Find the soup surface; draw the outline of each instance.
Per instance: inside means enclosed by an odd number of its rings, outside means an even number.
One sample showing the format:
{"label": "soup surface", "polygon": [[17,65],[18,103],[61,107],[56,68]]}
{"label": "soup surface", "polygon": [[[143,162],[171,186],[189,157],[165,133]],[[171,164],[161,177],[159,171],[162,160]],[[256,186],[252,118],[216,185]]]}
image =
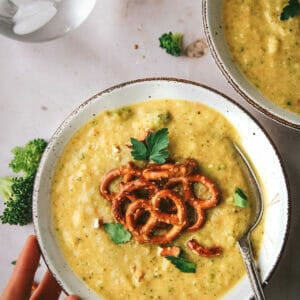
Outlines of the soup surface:
{"label": "soup surface", "polygon": [[[180,100],[159,99],[143,102],[111,111],[106,111],[96,116],[77,131],[68,143],[57,165],[53,180],[52,199],[53,223],[62,252],[74,272],[91,288],[105,299],[218,299],[244,276],[245,270],[237,245],[237,239],[248,226],[251,215],[251,200],[247,207],[236,207],[233,197],[236,188],[240,188],[249,196],[250,192],[228,137],[238,142],[239,137],[233,126],[225,118],[215,111],[199,103]],[[128,242],[120,244],[114,243],[102,226],[94,226],[99,218],[104,223],[115,222],[112,212],[111,203],[100,195],[99,186],[101,179],[109,171],[133,160],[129,146],[131,137],[140,138],[145,135],[145,128],[155,131],[161,128],[168,128],[170,158],[174,161],[181,163],[187,158],[194,158],[199,165],[200,173],[210,178],[216,185],[220,194],[218,205],[205,211],[206,219],[204,226],[195,232],[184,232],[171,243],[183,249],[184,258],[196,265],[196,273],[184,273],[178,269],[168,260],[157,253],[160,246],[146,243],[140,244],[133,238]],[[222,255],[215,257],[202,257],[195,254],[186,247],[187,241],[193,238],[206,247],[220,246],[223,250]],[[254,254],[258,252],[263,233],[261,224],[253,235]],[[138,165],[143,163],[134,161]]]}
{"label": "soup surface", "polygon": [[269,99],[279,106],[300,115],[300,17],[299,15],[284,21],[280,20],[280,15],[283,8],[287,5],[288,1],[284,0],[261,0],[257,1],[245,0],[223,0],[223,27],[226,39],[234,59],[248,79]]}

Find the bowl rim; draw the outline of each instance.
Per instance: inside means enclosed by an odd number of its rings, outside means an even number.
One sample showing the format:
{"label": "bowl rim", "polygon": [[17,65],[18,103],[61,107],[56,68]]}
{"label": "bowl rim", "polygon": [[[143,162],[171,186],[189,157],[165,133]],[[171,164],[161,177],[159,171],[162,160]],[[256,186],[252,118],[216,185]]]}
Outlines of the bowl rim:
{"label": "bowl rim", "polygon": [[[249,96],[246,92],[241,89],[236,81],[235,77],[232,75],[230,73],[225,66],[225,64],[222,60],[218,51],[215,46],[210,29],[209,25],[208,16],[208,7],[207,7],[209,0],[202,0],[202,19],[204,31],[208,44],[210,51],[215,62],[225,78],[226,78],[235,91],[239,94],[253,107],[257,110],[264,114],[271,119],[283,125],[293,129],[300,130],[300,123],[295,123],[269,111],[268,109],[260,105],[258,101],[255,101],[254,97]],[[286,111],[291,114],[293,112]],[[300,121],[300,114],[299,119]]]}
{"label": "bowl rim", "polygon": [[[167,82],[182,83],[202,88],[221,96],[244,112],[258,127],[262,132],[272,147],[278,160],[285,183],[287,195],[287,209],[286,213],[287,219],[284,235],[282,241],[282,245],[274,263],[262,284],[263,286],[267,285],[278,267],[280,261],[286,248],[286,245],[290,235],[291,217],[291,197],[290,186],[285,168],[280,154],[275,144],[270,136],[256,118],[240,104],[225,94],[213,88],[201,83],[194,81],[180,78],[170,77],[147,77],[123,82],[107,88],[97,93],[81,103],[67,115],[54,132],[50,138],[46,148],[42,156],[35,178],[33,194],[33,200],[32,211],[34,230],[39,246],[43,244],[38,227],[37,203],[40,179],[47,156],[61,131],[63,130],[65,125],[77,115],[83,108],[91,103],[95,99],[113,91],[128,86],[140,83],[151,82]],[[64,286],[64,285],[53,270],[50,267],[51,263],[49,262],[46,254],[42,251],[43,247],[41,247],[41,255],[46,266],[49,271],[58,283],[65,294],[70,295]]]}

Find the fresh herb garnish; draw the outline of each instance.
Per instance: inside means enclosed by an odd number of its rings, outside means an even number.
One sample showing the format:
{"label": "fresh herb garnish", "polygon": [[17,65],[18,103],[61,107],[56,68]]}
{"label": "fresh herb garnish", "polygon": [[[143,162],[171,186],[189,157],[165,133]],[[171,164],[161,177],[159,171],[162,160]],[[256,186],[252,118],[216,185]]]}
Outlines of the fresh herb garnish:
{"label": "fresh herb garnish", "polygon": [[196,264],[185,259],[181,257],[169,256],[165,256],[165,258],[169,260],[173,265],[181,271],[185,273],[195,273],[196,271]]}
{"label": "fresh herb garnish", "polygon": [[243,207],[243,208],[248,206],[248,202],[247,197],[243,190],[240,188],[236,188],[235,192],[234,193],[234,201],[235,205],[239,207]]}
{"label": "fresh herb garnish", "polygon": [[133,150],[132,149],[131,154],[135,160],[153,161],[159,164],[161,164],[165,162],[169,155],[169,152],[167,148],[169,143],[168,132],[168,128],[163,128],[155,132],[150,132],[146,137],[145,141],[140,141],[134,138],[131,138],[131,142]]}
{"label": "fresh herb garnish", "polygon": [[111,239],[114,243],[119,244],[128,242],[131,238],[131,233],[123,227],[123,225],[119,223],[104,223],[103,226],[104,230],[108,233]]}
{"label": "fresh herb garnish", "polygon": [[289,0],[288,5],[285,6],[282,11],[280,16],[280,20],[288,20],[288,19],[293,17],[299,14],[300,12],[300,2],[299,4],[298,0]]}

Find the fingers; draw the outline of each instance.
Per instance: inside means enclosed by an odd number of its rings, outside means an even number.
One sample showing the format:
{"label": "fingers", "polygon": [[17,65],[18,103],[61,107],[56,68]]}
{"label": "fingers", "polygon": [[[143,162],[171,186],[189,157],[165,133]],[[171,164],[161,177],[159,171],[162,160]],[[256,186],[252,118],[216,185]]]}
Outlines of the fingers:
{"label": "fingers", "polygon": [[[40,251],[36,237],[32,235],[28,237],[28,238],[23,249],[18,257],[16,265],[8,283],[1,296],[0,295],[0,300],[51,300],[58,299],[61,292],[61,288],[53,277],[49,271],[47,271],[42,280],[35,291],[31,297],[30,296],[33,282],[36,270],[38,266],[40,257]],[[74,295],[66,297],[66,300],[80,300],[80,298]]]}
{"label": "fingers", "polygon": [[39,284],[37,288],[34,292],[30,299],[31,300],[49,300],[58,299],[59,296],[61,292],[61,288],[49,271],[47,271],[42,280]]}
{"label": "fingers", "polygon": [[79,297],[74,295],[72,295],[68,296],[65,300],[80,300],[80,298]]}
{"label": "fingers", "polygon": [[14,300],[16,299],[21,300],[25,300],[29,299],[31,293],[31,289],[35,273],[39,263],[40,256],[40,252],[36,237],[34,236],[29,236],[22,251],[19,256],[15,267],[8,284],[3,293],[0,299],[3,300]]}

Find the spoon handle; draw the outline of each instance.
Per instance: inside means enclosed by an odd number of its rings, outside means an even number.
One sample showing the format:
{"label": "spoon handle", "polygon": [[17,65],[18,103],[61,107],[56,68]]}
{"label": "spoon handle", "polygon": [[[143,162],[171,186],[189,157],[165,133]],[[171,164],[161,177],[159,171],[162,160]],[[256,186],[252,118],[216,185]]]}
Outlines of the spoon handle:
{"label": "spoon handle", "polygon": [[265,298],[264,294],[260,280],[254,261],[248,236],[244,236],[246,237],[240,239],[238,243],[241,252],[246,268],[254,294],[256,300],[265,300]]}

